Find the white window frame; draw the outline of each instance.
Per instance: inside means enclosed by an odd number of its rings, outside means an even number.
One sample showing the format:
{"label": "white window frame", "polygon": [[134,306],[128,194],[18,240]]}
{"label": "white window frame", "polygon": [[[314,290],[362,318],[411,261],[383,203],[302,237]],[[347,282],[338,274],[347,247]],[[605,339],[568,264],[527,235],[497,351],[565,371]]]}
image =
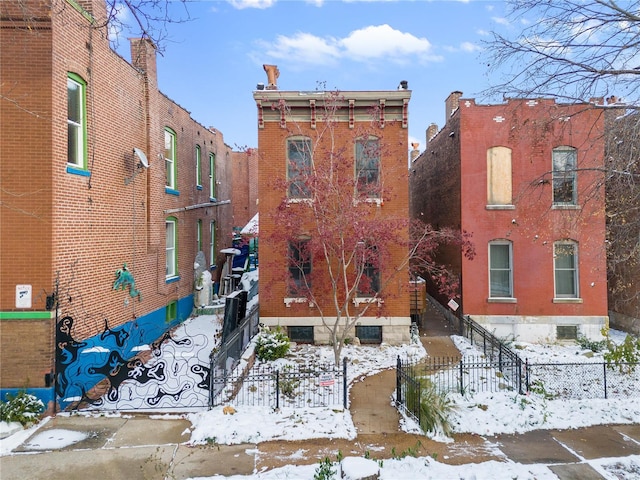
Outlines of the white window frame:
{"label": "white window frame", "polygon": [[[580,300],[579,281],[579,266],[578,243],[572,240],[563,240],[561,241],[554,242],[553,258],[554,264],[554,299],[561,301],[566,300]],[[557,276],[563,272],[573,272],[572,293],[558,293],[559,284]],[[565,267],[559,267],[558,264],[559,255],[558,248],[571,248],[572,250],[571,256],[574,264],[569,268]]]}
{"label": "white window frame", "polygon": [[165,222],[166,226],[166,240],[165,246],[166,252],[165,273],[166,279],[171,279],[178,276],[178,221],[176,217],[168,217]]}
{"label": "white window frame", "polygon": [[[554,206],[577,206],[577,149],[569,146],[558,146],[552,150],[552,202]],[[564,201],[556,200],[556,183],[564,184],[569,182],[571,183],[572,200],[568,201]],[[556,169],[556,159],[562,156],[563,160],[563,170]],[[573,165],[568,166],[566,161],[569,157],[569,153],[573,153]]]}
{"label": "white window frame", "polygon": [[202,219],[198,219],[197,221],[196,230],[196,242],[197,252],[203,251],[202,250],[202,232],[203,230]]}
{"label": "white window frame", "polygon": [[[489,294],[489,299],[514,299],[513,273],[513,246],[512,242],[505,240],[495,240],[488,243],[488,266]],[[499,272],[508,271],[509,275],[509,296],[501,295],[494,295],[492,291],[492,272]],[[508,247],[508,259],[509,263],[508,268],[492,268],[492,246],[504,246]]]}
{"label": "white window frame", "polygon": [[166,188],[177,190],[177,139],[176,132],[169,127],[165,127],[164,133],[165,141],[165,147],[164,151],[166,174]]}
{"label": "white window frame", "polygon": [[[76,74],[69,72],[67,78],[67,133],[68,137],[67,150],[67,163],[74,168],[82,169],[86,169],[86,102],[86,84],[82,78]],[[76,112],[79,118],[71,118],[70,105],[70,101],[72,93],[76,91],[77,99],[76,104],[80,112]],[[75,142],[72,141],[70,133],[72,129],[75,133]],[[72,155],[76,159],[71,159]]]}

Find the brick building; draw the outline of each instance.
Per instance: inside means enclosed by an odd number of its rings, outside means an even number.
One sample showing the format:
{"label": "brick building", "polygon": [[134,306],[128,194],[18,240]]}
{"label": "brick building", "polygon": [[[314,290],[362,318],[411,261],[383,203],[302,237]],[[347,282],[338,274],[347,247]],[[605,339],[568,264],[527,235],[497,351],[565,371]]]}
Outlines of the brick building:
{"label": "brick building", "polygon": [[[305,255],[300,244],[280,244],[275,241],[278,231],[289,227],[277,222],[273,214],[283,205],[299,211],[298,218],[311,217],[311,202],[318,202],[317,194],[307,190],[300,172],[312,165],[325,170],[330,157],[344,168],[335,170],[358,182],[363,174],[358,166],[364,156],[357,146],[361,133],[367,131],[368,141],[386,147],[376,154],[369,179],[384,179],[385,191],[393,194],[376,196],[359,204],[352,189],[347,195],[348,208],[367,204],[366,214],[382,219],[393,218],[408,219],[408,184],[406,174],[408,143],[408,104],[411,92],[404,85],[393,91],[367,91],[311,92],[278,90],[276,81],[279,73],[274,66],[264,66],[269,79],[265,89],[261,84],[253,94],[257,106],[258,126],[258,180],[260,232],[260,322],[266,325],[284,327],[293,341],[323,343],[329,343],[331,332],[323,322],[320,310],[333,322],[337,315],[330,288],[323,292],[316,285],[327,280],[328,272],[324,258],[301,259]],[[380,343],[408,342],[410,326],[409,274],[406,267],[399,267],[398,279],[389,290],[394,294],[384,299],[384,309],[370,308],[347,336],[357,336],[361,342]],[[291,290],[304,282],[303,275],[312,275],[316,290],[313,302]],[[399,265],[406,252],[394,251],[386,267],[380,267],[381,277]],[[317,232],[311,219],[309,225],[302,225],[303,231],[313,232],[298,242],[310,241]],[[368,299],[354,298],[348,301],[355,313]],[[406,240],[408,228],[403,233]]]}
{"label": "brick building", "polygon": [[[109,351],[126,360],[191,314],[193,306],[194,262],[197,251],[205,252],[206,268],[215,269],[216,251],[229,245],[234,224],[243,225],[250,217],[249,212],[234,219],[231,202],[231,159],[234,155],[218,130],[200,125],[185,109],[161,93],[157,87],[155,47],[147,40],[131,39],[131,64],[114,52],[102,30],[93,27],[104,24],[105,6],[101,0],[56,0],[51,4],[35,1],[3,4],[0,28],[1,116],[0,161],[0,331],[3,392],[25,387],[47,401],[53,398],[52,382],[55,376],[61,401],[81,395],[102,378],[89,374],[90,368],[107,364]],[[118,270],[122,275],[122,289],[115,283]]]}
{"label": "brick building", "polygon": [[[479,105],[472,99],[463,99],[460,92],[453,92],[446,100],[446,124],[438,131],[436,124],[428,127],[426,148],[410,165],[411,214],[437,226],[449,226],[472,232],[476,253],[474,260],[465,259],[458,251],[443,251],[440,260],[451,265],[461,279],[460,296],[454,299],[460,306],[458,312],[467,315],[501,337],[529,341],[551,341],[583,335],[590,338],[599,338],[601,328],[608,324],[603,175],[601,169],[604,159],[604,112],[592,104],[559,104],[549,99],[514,99],[499,105]],[[451,299],[437,298],[445,305]]]}

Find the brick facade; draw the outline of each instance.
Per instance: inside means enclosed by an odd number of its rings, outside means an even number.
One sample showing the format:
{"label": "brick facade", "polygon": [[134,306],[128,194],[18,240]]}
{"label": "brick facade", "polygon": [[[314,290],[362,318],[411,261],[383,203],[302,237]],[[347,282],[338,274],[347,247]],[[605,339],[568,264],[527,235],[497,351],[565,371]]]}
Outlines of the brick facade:
{"label": "brick facade", "polygon": [[[408,184],[406,176],[406,167],[408,147],[407,111],[410,92],[406,90],[392,91],[354,91],[338,92],[345,104],[330,118],[335,122],[328,132],[322,116],[324,102],[331,103],[330,93],[281,91],[273,85],[265,90],[253,92],[258,111],[258,171],[261,269],[260,278],[260,317],[262,323],[269,325],[313,327],[313,335],[315,343],[328,343],[330,333],[322,324],[318,308],[306,302],[287,302],[287,288],[278,269],[287,270],[286,253],[271,240],[274,232],[285,227],[276,223],[272,214],[287,195],[285,188],[275,186],[278,180],[285,181],[287,173],[287,138],[293,135],[311,138],[316,152],[349,152],[354,151],[357,131],[372,124],[371,107],[386,102],[384,124],[376,133],[388,148],[381,157],[380,169],[386,190],[394,193],[380,205],[372,207],[373,214],[387,218],[408,219]],[[406,342],[409,338],[410,314],[410,303],[408,285],[408,270],[404,278],[401,274],[390,289],[393,293],[385,303],[384,315],[377,315],[374,310],[361,319],[360,325],[381,327],[382,341],[392,343]],[[330,304],[331,296],[327,295],[317,300],[325,312],[336,312]],[[406,252],[395,251],[390,264],[399,265]],[[271,106],[283,103],[287,105],[286,115]],[[313,160],[321,164],[328,155],[321,154]],[[306,208],[303,203],[297,205],[291,204],[291,208]],[[318,132],[325,132],[324,138]]]}
{"label": "brick facade", "polygon": [[[215,222],[216,250],[230,245],[233,222],[231,163],[233,153],[218,130],[202,126],[182,107],[157,90],[155,48],[146,40],[132,39],[130,64],[112,50],[102,30],[89,27],[90,14],[104,16],[104,3],[99,0],[81,2],[85,11],[64,0],[56,0],[50,11],[37,1],[23,2],[25,9],[13,11],[5,4],[0,31],[0,66],[3,100],[0,104],[2,123],[0,174],[2,207],[0,218],[0,322],[2,377],[1,388],[45,388],[45,375],[54,370],[54,313],[46,304],[58,284],[59,318],[68,314],[74,319],[72,337],[79,342],[99,335],[106,329],[125,329],[129,338],[122,352],[129,355],[138,342],[152,341],[172,324],[165,322],[165,306],[178,301],[178,323],[191,313],[198,219],[202,221],[202,247],[209,266],[216,262],[209,253],[209,222]],[[75,74],[86,83],[86,168],[69,168],[67,161],[67,74]],[[166,232],[165,219],[171,215],[178,220],[178,276],[168,281],[165,275]],[[165,189],[164,132],[167,126],[176,133],[177,184],[174,190]],[[131,297],[128,290],[114,290],[115,271],[127,263],[142,297]],[[16,308],[16,285],[32,285],[32,308]],[[215,192],[211,193],[209,184],[209,154],[215,154]],[[202,186],[197,186],[195,151],[200,146]],[[141,167],[133,148],[142,150],[150,168]],[[141,333],[141,325],[154,324],[154,328]]]}
{"label": "brick facade", "polygon": [[[484,324],[499,336],[526,341],[552,341],[558,338],[558,327],[575,327],[578,335],[599,339],[601,328],[607,324],[607,292],[603,176],[596,170],[602,166],[604,155],[604,111],[587,104],[558,104],[551,100],[512,100],[502,105],[479,105],[472,99],[461,98],[458,91],[446,101],[447,122],[434,137],[430,138],[424,152],[411,164],[412,215],[438,226],[449,226],[472,232],[477,256],[472,261],[462,257],[459,251],[445,251],[440,259],[451,264],[462,280],[461,296],[457,299],[463,313]],[[552,206],[552,150],[560,146],[573,147],[577,152],[577,203],[571,206]],[[577,275],[579,279],[576,298],[557,298],[554,289],[554,241],[574,241],[578,251]],[[512,248],[512,294],[507,298],[494,298],[490,295],[489,243],[497,240]],[[511,203],[493,206],[489,200],[488,153],[494,146],[510,151],[510,169]],[[439,298],[445,305],[449,299]],[[498,182],[506,183],[503,175]]]}

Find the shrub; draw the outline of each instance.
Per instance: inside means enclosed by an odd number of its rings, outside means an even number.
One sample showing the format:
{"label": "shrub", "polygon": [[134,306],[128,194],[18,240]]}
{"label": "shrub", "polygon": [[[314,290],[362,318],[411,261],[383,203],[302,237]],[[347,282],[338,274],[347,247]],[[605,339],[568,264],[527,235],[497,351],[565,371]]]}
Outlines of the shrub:
{"label": "shrub", "polygon": [[44,411],[44,405],[42,401],[36,397],[21,390],[17,395],[6,394],[7,402],[0,402],[0,421],[13,422],[18,422],[25,426],[35,423],[38,419],[39,415]]}
{"label": "shrub", "polygon": [[290,346],[290,340],[281,328],[279,327],[272,331],[267,329],[262,330],[256,337],[256,343],[255,352],[258,359],[262,361],[270,361],[282,358],[288,353]]}
{"label": "shrub", "polygon": [[455,410],[455,405],[448,396],[446,392],[439,392],[434,383],[427,379],[421,379],[419,388],[413,387],[408,387],[406,395],[407,408],[411,411],[419,418],[420,426],[425,432],[436,433],[441,432],[448,437],[452,432],[452,427],[448,417]]}
{"label": "shrub", "polygon": [[580,336],[577,338],[577,342],[583,349],[590,350],[595,353],[597,353],[603,350],[607,347],[607,340],[593,341],[584,336]]}

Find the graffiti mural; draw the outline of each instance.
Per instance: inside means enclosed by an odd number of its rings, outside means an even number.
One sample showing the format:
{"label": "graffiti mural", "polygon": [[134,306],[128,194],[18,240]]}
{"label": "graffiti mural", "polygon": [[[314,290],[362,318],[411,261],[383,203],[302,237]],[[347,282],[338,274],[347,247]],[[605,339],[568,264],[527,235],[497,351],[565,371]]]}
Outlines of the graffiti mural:
{"label": "graffiti mural", "polygon": [[136,346],[134,355],[127,356],[127,341],[132,339],[130,335],[123,327],[110,329],[106,320],[104,331],[95,337],[93,344],[75,341],[71,334],[74,319],[66,317],[58,323],[57,390],[59,397],[73,408],[87,409],[118,410],[187,407],[206,407],[209,399],[209,358],[212,350],[218,346],[223,318],[219,315],[206,315],[189,319],[179,326],[162,334],[159,338],[150,344]]}

